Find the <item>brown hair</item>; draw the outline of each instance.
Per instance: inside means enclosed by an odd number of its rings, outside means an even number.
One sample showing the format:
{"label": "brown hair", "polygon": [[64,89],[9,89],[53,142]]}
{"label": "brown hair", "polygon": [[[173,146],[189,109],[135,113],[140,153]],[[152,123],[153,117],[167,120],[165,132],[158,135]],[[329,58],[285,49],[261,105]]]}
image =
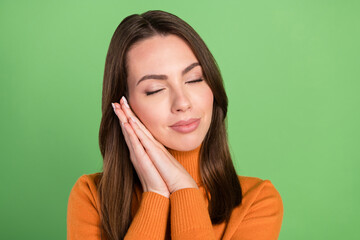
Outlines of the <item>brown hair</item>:
{"label": "brown hair", "polygon": [[229,220],[232,210],[242,202],[242,192],[238,177],[234,168],[229,150],[226,129],[226,118],[228,101],[219,69],[215,60],[204,42],[191,26],[175,15],[159,10],[154,10],[139,14],[133,14],[123,19],[113,34],[106,57],[102,96],[102,116],[99,133],[99,143],[103,161],[103,171],[98,180],[99,197],[101,208],[101,226],[103,236],[109,239],[123,239],[132,221],[131,210],[132,198],[134,191],[134,186],[140,182],[129,157],[129,151],[120,127],[119,121],[112,108],[111,103],[118,101],[122,95],[128,96],[126,55],[128,51],[133,44],[156,35],[165,36],[172,33],[183,39],[193,51],[202,68],[205,80],[213,92],[214,100],[211,124],[200,149],[200,172],[209,203],[208,209],[212,224],[218,224]]}

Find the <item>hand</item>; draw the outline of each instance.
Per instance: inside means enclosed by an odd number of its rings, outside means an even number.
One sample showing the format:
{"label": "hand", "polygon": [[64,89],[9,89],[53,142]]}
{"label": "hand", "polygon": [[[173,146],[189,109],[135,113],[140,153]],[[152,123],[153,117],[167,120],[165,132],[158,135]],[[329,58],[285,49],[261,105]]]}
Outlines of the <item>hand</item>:
{"label": "hand", "polygon": [[165,183],[157,170],[144,150],[135,133],[128,121],[128,118],[125,114],[123,110],[125,107],[123,102],[123,109],[122,109],[120,104],[114,102],[114,110],[119,119],[121,128],[130,153],[130,158],[133,165],[137,173],[142,186],[144,192],[149,192],[147,191],[155,192],[168,198],[170,194],[168,189]]}
{"label": "hand", "polygon": [[120,121],[125,139],[130,151],[130,157],[145,192],[150,191],[156,192],[168,198],[171,193],[184,188],[198,188],[196,183],[189,173],[184,168],[166,149],[163,145],[156,140],[148,130],[140,121],[131,110],[130,108],[126,107],[127,103],[124,97],[120,102],[122,104],[114,103],[115,109],[114,109]]}

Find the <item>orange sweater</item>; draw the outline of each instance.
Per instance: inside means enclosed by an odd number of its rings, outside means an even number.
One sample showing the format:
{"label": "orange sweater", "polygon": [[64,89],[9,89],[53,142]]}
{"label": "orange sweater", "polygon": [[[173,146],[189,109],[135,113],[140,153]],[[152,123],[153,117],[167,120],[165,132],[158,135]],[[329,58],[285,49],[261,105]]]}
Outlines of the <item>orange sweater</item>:
{"label": "orange sweater", "polygon": [[[212,225],[208,211],[208,202],[201,182],[198,164],[200,145],[198,148],[188,152],[182,152],[169,149],[170,153],[182,164],[198,184],[199,189],[189,188],[179,190],[171,194],[169,198],[153,192],[141,192],[141,189],[137,189],[134,195],[134,202],[132,212],[134,217],[125,237],[126,240],[139,239],[144,240],[149,239],[189,239],[194,240],[198,239],[211,240],[216,239],[233,240],[248,239],[265,240],[278,239],[283,217],[283,207],[282,200],[278,192],[270,181],[252,177],[238,176],[243,192],[243,199],[241,204],[233,210],[228,224]],[[94,179],[98,173],[80,176],[71,191],[68,202],[67,217],[67,240],[100,240],[100,206]]]}

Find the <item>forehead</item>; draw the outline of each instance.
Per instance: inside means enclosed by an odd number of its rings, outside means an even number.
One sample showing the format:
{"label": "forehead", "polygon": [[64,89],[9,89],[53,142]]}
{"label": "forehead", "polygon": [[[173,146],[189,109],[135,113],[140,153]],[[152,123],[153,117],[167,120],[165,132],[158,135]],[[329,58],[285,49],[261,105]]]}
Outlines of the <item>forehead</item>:
{"label": "forehead", "polygon": [[165,74],[167,75],[178,74],[186,67],[190,64],[197,61],[197,59],[186,42],[176,35],[161,36],[157,35],[155,36],[141,41],[132,46],[128,52],[127,56],[128,76],[128,80],[134,81],[146,74]]}

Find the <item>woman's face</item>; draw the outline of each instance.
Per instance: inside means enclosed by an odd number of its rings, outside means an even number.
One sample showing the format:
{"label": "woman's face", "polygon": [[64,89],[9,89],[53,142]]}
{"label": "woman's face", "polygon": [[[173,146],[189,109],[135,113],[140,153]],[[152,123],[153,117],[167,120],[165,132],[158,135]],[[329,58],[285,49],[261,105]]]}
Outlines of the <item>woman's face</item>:
{"label": "woman's face", "polygon": [[[175,35],[162,36],[156,35],[156,36],[146,39],[137,43],[131,47],[127,55],[128,75],[127,83],[129,92],[128,101],[133,111],[155,138],[166,147],[180,151],[187,151],[192,150],[201,144],[209,128],[212,116],[213,100],[213,95],[211,89],[203,78],[201,66],[196,64],[198,61],[189,46],[182,39]],[[186,121],[190,119],[197,119],[199,120],[191,124],[179,127],[171,127],[179,121]],[[203,79],[202,81],[195,81],[193,80]],[[153,75],[148,77],[142,78],[147,75]]]}

